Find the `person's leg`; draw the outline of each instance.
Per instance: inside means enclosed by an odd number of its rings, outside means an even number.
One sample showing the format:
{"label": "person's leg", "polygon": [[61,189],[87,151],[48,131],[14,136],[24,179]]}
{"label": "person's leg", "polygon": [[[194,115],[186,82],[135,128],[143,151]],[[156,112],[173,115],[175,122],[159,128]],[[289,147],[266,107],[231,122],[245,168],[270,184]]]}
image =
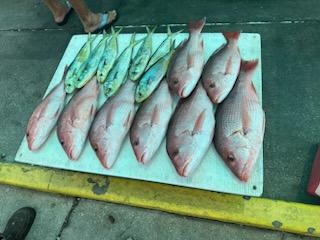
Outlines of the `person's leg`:
{"label": "person's leg", "polygon": [[61,4],[59,1],[55,0],[43,0],[44,2],[52,13],[53,16],[56,23],[61,23],[64,19],[69,10],[68,6],[64,4]]}
{"label": "person's leg", "polygon": [[34,221],[36,214],[35,210],[29,207],[25,207],[18,210],[12,215],[8,221],[4,231],[0,236],[0,240],[4,239],[5,240],[24,240],[27,235]]}
{"label": "person's leg", "polygon": [[[77,13],[83,25],[85,32],[92,32],[96,30],[101,27],[101,23],[103,16],[103,14],[99,13],[94,13],[89,9],[84,1],[85,0],[69,0],[69,1],[72,5],[74,9]],[[114,21],[117,15],[116,11],[110,11],[109,10],[108,15],[107,23],[110,23]]]}

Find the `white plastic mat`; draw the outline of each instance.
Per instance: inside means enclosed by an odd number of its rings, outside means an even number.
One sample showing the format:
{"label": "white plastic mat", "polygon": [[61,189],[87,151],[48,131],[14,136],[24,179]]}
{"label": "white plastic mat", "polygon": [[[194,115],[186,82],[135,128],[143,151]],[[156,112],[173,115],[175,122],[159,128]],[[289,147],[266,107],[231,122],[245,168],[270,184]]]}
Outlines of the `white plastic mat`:
{"label": "white plastic mat", "polygon": [[[112,169],[108,170],[104,169],[97,158],[88,141],[78,161],[71,161],[64,152],[58,140],[55,129],[48,140],[38,152],[30,152],[27,146],[26,138],[24,138],[18,151],[15,158],[16,161],[37,165],[69,170],[92,173],[157,182],[188,187],[209,190],[252,196],[260,196],[263,191],[263,150],[261,150],[259,157],[251,177],[247,183],[239,181],[232,173],[221,159],[212,145],[202,162],[200,166],[192,176],[185,178],[178,175],[170,159],[167,154],[164,141],[153,160],[148,165],[143,165],[137,162],[131,146],[129,138],[127,137],[117,160]],[[253,81],[260,98],[262,101],[261,45],[260,35],[252,33],[241,33],[239,41],[239,48],[243,59],[259,59],[259,64],[254,75]],[[49,85],[46,93],[58,83],[62,76],[65,65],[71,62],[82,45],[87,39],[87,35],[74,35],[71,39],[54,75]],[[203,33],[206,61],[213,51],[222,45],[225,41],[221,33]],[[131,38],[131,34],[120,34],[118,40],[120,53],[127,46]],[[153,34],[153,43],[154,49],[166,38],[166,34]],[[176,38],[176,43],[182,42],[189,34],[181,33]],[[99,100],[101,106],[105,99],[101,91]],[[136,39],[142,38],[146,34],[137,34]],[[135,49],[134,53],[138,50],[139,44]]]}

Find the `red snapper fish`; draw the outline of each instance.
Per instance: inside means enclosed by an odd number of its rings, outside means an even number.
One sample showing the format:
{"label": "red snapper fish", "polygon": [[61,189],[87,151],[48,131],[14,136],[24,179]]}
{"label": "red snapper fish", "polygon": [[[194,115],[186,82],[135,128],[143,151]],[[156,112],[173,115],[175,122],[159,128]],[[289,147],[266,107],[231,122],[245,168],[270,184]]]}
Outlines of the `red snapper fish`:
{"label": "red snapper fish", "polygon": [[201,162],[208,149],[212,142],[214,131],[215,122],[214,113],[214,107],[211,101],[207,95],[200,81],[196,88],[188,98],[180,99],[173,116],[169,124],[167,135],[167,151],[178,173],[182,176],[188,176],[194,172]]}
{"label": "red snapper fish", "polygon": [[234,87],[226,99],[218,106],[216,116],[217,123],[216,124],[214,142],[216,149],[222,158],[236,176],[242,181],[247,181],[249,178],[260,151],[263,140],[265,125],[265,114],[259,100],[254,86],[252,82],[252,77],[258,63],[258,60],[253,60],[251,61],[242,61],[241,64],[240,73]]}
{"label": "red snapper fish", "polygon": [[156,90],[140,107],[136,115],[131,128],[130,133],[130,138],[132,146],[138,161],[144,164],[150,162],[155,153],[158,149],[160,145],[165,136],[169,121],[173,112],[173,103],[171,94],[169,90],[168,85],[164,78]]}
{"label": "red snapper fish", "polygon": [[241,58],[238,46],[238,39],[241,32],[225,32],[223,34],[227,42],[225,45],[224,45],[214,53],[211,56],[205,65],[202,75],[202,79],[203,85],[206,90],[208,95],[213,103],[218,104],[222,102],[227,96],[230,92],[235,83],[239,73],[240,67]]}
{"label": "red snapper fish", "polygon": [[61,113],[64,107],[66,93],[64,89],[64,81],[67,70],[66,66],[64,72],[62,79],[44,98],[41,102],[34,110],[29,120],[26,131],[26,136],[28,144],[29,149],[33,151],[37,150],[45,143],[56,124]]}
{"label": "red snapper fish", "polygon": [[96,112],[99,92],[99,86],[97,82],[95,75],[86,85],[75,94],[70,101],[63,112],[59,120],[58,125],[57,131],[59,140],[63,148],[68,156],[71,160],[77,160],[81,153],[85,144],[89,129],[94,118]]}
{"label": "red snapper fish", "polygon": [[203,40],[201,34],[203,28],[206,20],[206,18],[193,22],[189,23],[189,38],[177,48],[172,58],[168,68],[167,77],[169,88],[177,95],[181,98],[184,98],[189,96],[195,87],[201,75],[203,69],[204,63],[204,51]]}
{"label": "red snapper fish", "polygon": [[105,168],[110,169],[116,160],[120,151],[123,142],[132,123],[135,112],[134,98],[135,90],[135,81],[127,80],[117,93],[117,94],[106,101],[99,111],[94,121],[89,134],[90,143],[101,163]]}

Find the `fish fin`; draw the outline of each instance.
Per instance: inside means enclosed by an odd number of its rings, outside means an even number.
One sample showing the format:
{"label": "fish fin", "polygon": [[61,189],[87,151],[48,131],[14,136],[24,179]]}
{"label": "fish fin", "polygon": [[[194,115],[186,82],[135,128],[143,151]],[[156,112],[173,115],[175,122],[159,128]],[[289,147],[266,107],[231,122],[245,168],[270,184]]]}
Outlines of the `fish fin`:
{"label": "fish fin", "polygon": [[203,38],[200,43],[200,46],[203,50],[204,46],[204,43]]}
{"label": "fish fin", "polygon": [[114,114],[113,114],[115,110],[115,107],[113,103],[110,107],[110,109],[107,114],[106,123],[108,124],[106,124],[107,126],[113,122],[113,118]]}
{"label": "fish fin", "polygon": [[241,62],[241,71],[247,72],[250,71],[254,71],[258,64],[259,60],[257,59],[247,61],[242,59]]}
{"label": "fish fin", "polygon": [[56,111],[53,116],[54,116],[54,118],[60,117],[59,116],[59,114],[61,110],[62,106],[60,106]]}
{"label": "fish fin", "polygon": [[146,26],[147,35],[148,34],[150,34],[150,30],[148,26]]}
{"label": "fish fin", "polygon": [[188,26],[191,33],[193,32],[196,33],[200,33],[202,30],[204,26],[206,21],[206,17],[203,18],[199,20],[194,21],[189,23]]}
{"label": "fish fin", "polygon": [[193,67],[194,63],[194,59],[192,55],[190,54],[188,54],[187,57],[187,68],[189,69]]}
{"label": "fish fin", "polygon": [[151,31],[151,33],[154,33],[158,26],[154,26],[154,27]]}
{"label": "fish fin", "polygon": [[124,123],[123,126],[127,128],[131,127],[130,126],[132,112],[130,111],[128,115],[127,114],[127,118],[126,118]]}
{"label": "fish fin", "polygon": [[227,75],[231,73],[232,67],[232,57],[231,55],[228,59],[226,66],[224,75]]}
{"label": "fish fin", "polygon": [[159,112],[158,105],[156,105],[153,110],[152,112],[151,119],[151,125],[156,124],[158,124],[160,120],[160,116]]}
{"label": "fish fin", "polygon": [[135,37],[136,33],[134,32],[131,37],[130,41],[130,45],[135,45],[136,44],[135,39]]}
{"label": "fish fin", "polygon": [[200,132],[202,129],[205,117],[206,110],[203,110],[199,115],[196,120],[192,133],[192,135],[194,135]]}
{"label": "fish fin", "polygon": [[222,33],[225,38],[228,42],[233,40],[237,41],[239,38],[241,32],[237,31],[235,32],[224,32]]}
{"label": "fish fin", "polygon": [[257,95],[257,92],[255,87],[252,81],[251,80],[251,85],[250,85],[252,90],[253,90],[256,95]]}
{"label": "fish fin", "polygon": [[167,25],[167,35],[170,36],[172,35],[172,33],[171,29],[169,25]]}
{"label": "fish fin", "polygon": [[94,116],[96,112],[96,107],[93,105],[92,104],[90,111],[90,116]]}
{"label": "fish fin", "polygon": [[118,31],[115,32],[115,36],[118,36],[121,32],[123,29],[123,27],[120,27]]}
{"label": "fish fin", "polygon": [[111,34],[114,35],[115,34],[115,30],[113,26],[111,26]]}

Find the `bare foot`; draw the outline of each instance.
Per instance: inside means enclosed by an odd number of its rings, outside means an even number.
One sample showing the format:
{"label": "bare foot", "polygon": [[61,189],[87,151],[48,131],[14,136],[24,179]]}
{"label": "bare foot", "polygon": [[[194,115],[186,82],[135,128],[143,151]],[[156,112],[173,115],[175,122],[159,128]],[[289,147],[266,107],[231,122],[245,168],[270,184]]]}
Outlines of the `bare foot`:
{"label": "bare foot", "polygon": [[69,12],[70,8],[64,5],[60,5],[62,6],[56,10],[53,14],[54,19],[56,23],[60,23],[63,22],[64,19],[68,12]]}
{"label": "bare foot", "polygon": [[[87,33],[96,31],[99,27],[100,28],[102,27],[100,26],[103,14],[99,13],[95,14],[95,13],[87,20],[89,21],[83,22],[84,30]],[[115,20],[117,16],[117,12],[114,10],[108,12],[108,19],[106,25],[110,24],[111,23]]]}

